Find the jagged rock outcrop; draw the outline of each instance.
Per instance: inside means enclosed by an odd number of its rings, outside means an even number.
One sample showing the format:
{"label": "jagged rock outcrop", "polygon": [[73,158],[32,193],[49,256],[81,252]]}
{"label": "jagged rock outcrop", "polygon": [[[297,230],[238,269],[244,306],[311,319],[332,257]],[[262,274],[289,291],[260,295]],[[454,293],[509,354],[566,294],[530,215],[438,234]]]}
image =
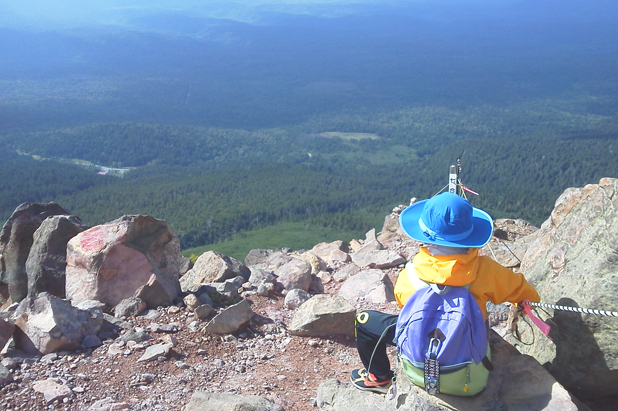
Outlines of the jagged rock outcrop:
{"label": "jagged rock outcrop", "polygon": [[368,409],[379,411],[418,410],[448,411],[542,410],[551,411],[584,411],[588,408],[576,402],[569,394],[543,367],[530,357],[521,355],[495,333],[490,333],[490,342],[492,349],[492,362],[496,368],[490,374],[488,384],[484,391],[472,397],[461,397],[442,395],[431,396],[423,389],[412,384],[399,367],[394,397],[360,391],[347,382],[343,383],[336,380],[328,380],[318,387],[317,402],[319,409],[327,411],[342,411]]}
{"label": "jagged rock outcrop", "polygon": [[28,297],[36,297],[39,293],[47,292],[60,298],[65,298],[66,251],[69,240],[88,228],[77,216],[63,215],[55,215],[45,219],[33,235],[33,244],[31,248],[25,265],[28,281]]}
{"label": "jagged rock outcrop", "polygon": [[45,219],[54,215],[69,215],[69,212],[54,202],[43,204],[36,204],[24,203],[17,207],[2,228],[0,235],[0,281],[8,286],[8,294],[4,298],[10,298],[12,302],[18,302],[24,299],[28,294],[28,277],[26,271],[26,264],[33,242],[33,235]]}
{"label": "jagged rock outcrop", "polygon": [[538,228],[525,220],[517,219],[498,219],[494,221],[494,232],[490,241],[484,248],[483,252],[504,266],[518,271],[525,254],[530,244],[534,239]]}
{"label": "jagged rock outcrop", "polygon": [[133,296],[143,286],[151,283],[151,275],[155,275],[157,281],[165,292],[164,299],[170,302],[180,294],[179,278],[180,252],[179,241],[167,223],[149,216],[134,215],[125,216],[106,224],[94,227],[79,234],[69,241],[67,251],[66,296],[75,304],[85,300],[98,300],[110,306],[114,306],[124,299]]}
{"label": "jagged rock outcrop", "polygon": [[244,264],[233,258],[214,251],[207,251],[198,257],[193,268],[186,273],[180,280],[181,287],[183,291],[195,291],[203,284],[218,282],[222,282],[226,280],[240,276],[248,280],[250,276],[250,271]]}
{"label": "jagged rock outcrop", "polygon": [[[522,270],[528,279],[537,289],[544,303],[617,311],[618,279],[618,180],[605,178],[597,184],[588,185],[583,188],[568,188],[558,199],[549,219],[541,226],[522,261]],[[525,345],[516,340],[512,340],[519,350],[533,356],[548,368],[557,380],[581,399],[618,395],[618,322],[615,318],[596,315],[547,310],[551,318],[537,309],[539,315],[552,326],[553,343],[535,328],[520,323],[522,339],[535,344]]]}

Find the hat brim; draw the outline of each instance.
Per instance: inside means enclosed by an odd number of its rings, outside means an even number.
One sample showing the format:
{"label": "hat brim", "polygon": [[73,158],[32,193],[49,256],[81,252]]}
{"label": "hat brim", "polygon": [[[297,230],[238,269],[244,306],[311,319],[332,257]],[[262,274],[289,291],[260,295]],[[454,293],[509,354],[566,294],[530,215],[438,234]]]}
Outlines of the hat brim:
{"label": "hat brim", "polygon": [[419,225],[419,221],[425,204],[428,200],[422,200],[411,205],[402,211],[399,218],[400,225],[405,234],[413,239],[423,243],[462,248],[480,248],[486,245],[489,241],[493,233],[493,221],[489,214],[482,210],[473,207],[472,218],[473,230],[471,234],[464,239],[456,241],[449,241],[441,239],[429,239]]}

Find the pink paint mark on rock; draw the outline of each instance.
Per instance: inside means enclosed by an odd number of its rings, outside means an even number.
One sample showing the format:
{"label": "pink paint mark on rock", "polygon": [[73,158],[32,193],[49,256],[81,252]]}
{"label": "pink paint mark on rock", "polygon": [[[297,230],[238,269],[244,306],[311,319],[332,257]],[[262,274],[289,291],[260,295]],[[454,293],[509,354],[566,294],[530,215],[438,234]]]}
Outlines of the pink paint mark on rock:
{"label": "pink paint mark on rock", "polygon": [[86,231],[81,234],[80,242],[80,246],[84,251],[89,252],[100,250],[104,247],[106,234],[100,227],[95,227],[91,229]]}

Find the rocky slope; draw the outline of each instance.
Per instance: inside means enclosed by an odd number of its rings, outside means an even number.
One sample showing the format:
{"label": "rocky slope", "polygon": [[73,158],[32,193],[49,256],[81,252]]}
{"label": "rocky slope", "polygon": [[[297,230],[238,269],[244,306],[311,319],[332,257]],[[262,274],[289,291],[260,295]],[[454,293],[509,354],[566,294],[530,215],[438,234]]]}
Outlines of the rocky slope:
{"label": "rocky slope", "polygon": [[[360,366],[350,326],[355,311],[368,308],[397,313],[391,290],[402,264],[418,250],[418,245],[401,234],[396,219],[403,205],[387,216],[380,234],[370,231],[365,239],[317,245],[310,251],[253,250],[243,263],[216,253],[205,253],[192,268],[179,256],[176,240],[166,224],[150,217],[127,216],[103,226],[86,230],[73,218],[72,236],[36,235],[50,208],[20,206],[18,215],[5,224],[0,241],[1,280],[0,294],[5,301],[0,312],[0,345],[4,346],[0,371],[0,409],[122,410],[233,410],[243,400],[256,410],[333,410],[354,407],[382,409],[456,409],[511,409],[609,410],[618,407],[611,384],[598,384],[604,389],[596,393],[587,384],[583,404],[572,392],[585,392],[573,385],[569,394],[538,362],[511,349],[497,334],[538,358],[554,373],[578,355],[552,357],[547,342],[520,321],[520,340],[511,338],[507,307],[490,307],[490,320],[496,331],[491,348],[505,364],[492,386],[473,401],[437,403],[415,387],[404,386],[404,391],[415,391],[415,396],[399,397],[394,408],[382,396],[353,390],[346,383],[350,369]],[[558,202],[551,219],[539,230],[519,220],[498,220],[494,238],[484,252],[511,268],[529,267],[544,300],[554,303],[575,286],[563,281],[557,289],[548,285],[556,282],[555,266],[558,238],[580,238],[564,250],[567,263],[560,265],[559,278],[569,278],[570,248],[583,241],[588,250],[600,246],[593,240],[600,232],[610,238],[617,229],[613,225],[616,180],[604,179],[602,183],[566,193]],[[70,251],[68,260],[42,254],[46,243],[62,237]],[[579,371],[600,379],[616,374],[609,359],[599,373],[578,361]],[[66,296],[40,279],[66,271]],[[579,322],[594,342],[599,322],[593,317],[578,315]],[[576,223],[584,216],[606,224],[591,224],[594,234]],[[614,358],[614,351],[602,336],[603,357]],[[600,300],[591,296],[584,304],[613,304],[612,298]],[[601,329],[611,335],[618,327],[604,319]],[[586,289],[587,294],[605,294],[606,286]],[[567,386],[573,381],[556,372],[554,377]],[[609,273],[614,260],[602,255]],[[531,347],[521,343],[533,334],[535,339]],[[54,261],[53,270],[44,270],[47,261]],[[27,226],[27,234],[14,230]]]}

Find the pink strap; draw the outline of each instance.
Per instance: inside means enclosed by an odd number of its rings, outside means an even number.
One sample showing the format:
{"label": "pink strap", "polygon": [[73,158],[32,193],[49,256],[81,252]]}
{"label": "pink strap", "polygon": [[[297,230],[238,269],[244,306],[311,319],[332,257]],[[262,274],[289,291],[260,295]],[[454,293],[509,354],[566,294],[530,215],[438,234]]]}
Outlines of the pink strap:
{"label": "pink strap", "polygon": [[524,308],[525,313],[527,314],[532,321],[549,339],[553,341],[553,340],[549,335],[550,329],[551,327],[547,324],[535,316],[532,311],[531,307],[527,304],[530,300],[527,300],[522,303]]}

